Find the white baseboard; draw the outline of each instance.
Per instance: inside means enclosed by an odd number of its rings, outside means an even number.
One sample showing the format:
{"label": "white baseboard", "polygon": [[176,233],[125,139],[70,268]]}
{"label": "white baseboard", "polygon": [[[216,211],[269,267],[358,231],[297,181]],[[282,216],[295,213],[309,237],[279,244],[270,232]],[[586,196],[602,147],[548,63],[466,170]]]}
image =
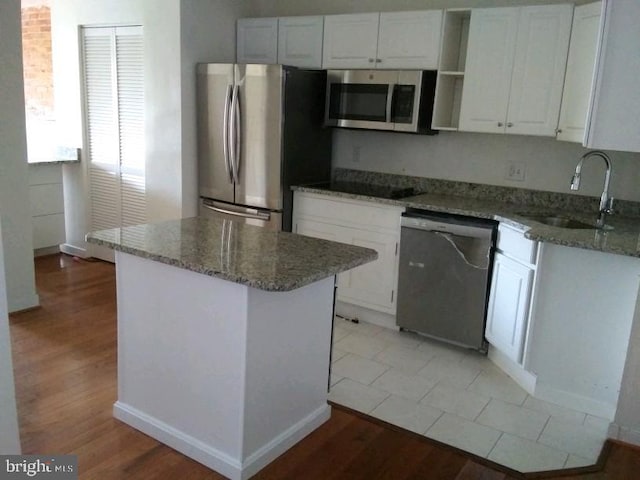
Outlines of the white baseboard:
{"label": "white baseboard", "polygon": [[531,395],[534,395],[536,388],[537,380],[537,376],[527,371],[520,365],[505,355],[504,353],[490,345],[488,353],[488,357],[491,361],[508,375],[521,387]]}
{"label": "white baseboard", "polygon": [[396,323],[395,316],[390,314],[373,310],[363,307],[340,301],[336,301],[336,313],[347,318],[354,318],[376,325],[391,329],[398,330]]}
{"label": "white baseboard", "polygon": [[64,243],[59,246],[61,252],[69,255],[74,256],[81,258],[89,258],[89,255],[86,249],[74,246],[70,244]]}
{"label": "white baseboard", "polygon": [[538,382],[535,391],[535,397],[552,403],[600,417],[611,420],[615,417],[616,405],[610,404],[574,393],[561,390],[544,383]]}
{"label": "white baseboard", "polygon": [[331,406],[325,404],[291,427],[273,439],[248,457],[243,464],[243,470],[242,479],[246,479],[254,475],[259,471],[324,423],[331,417]]}
{"label": "white baseboard", "polygon": [[46,247],[35,249],[34,250],[34,257],[37,257],[51,255],[56,254],[60,252],[60,248],[59,244],[54,246]]}
{"label": "white baseboard", "polygon": [[617,439],[617,440],[637,446],[640,446],[640,430],[636,430],[618,425],[615,423],[611,423],[609,427],[608,434],[609,438]]}
{"label": "white baseboard", "polygon": [[13,313],[18,312],[40,306],[39,295],[34,292],[30,292],[32,293],[22,295],[15,297],[7,297],[8,309],[8,313]]}
{"label": "white baseboard", "polygon": [[331,410],[330,405],[324,405],[279,435],[248,457],[243,463],[241,458],[234,458],[219,450],[149,415],[121,402],[115,402],[113,411],[114,417],[135,428],[219,473],[233,480],[246,480],[287,450],[330,418]]}

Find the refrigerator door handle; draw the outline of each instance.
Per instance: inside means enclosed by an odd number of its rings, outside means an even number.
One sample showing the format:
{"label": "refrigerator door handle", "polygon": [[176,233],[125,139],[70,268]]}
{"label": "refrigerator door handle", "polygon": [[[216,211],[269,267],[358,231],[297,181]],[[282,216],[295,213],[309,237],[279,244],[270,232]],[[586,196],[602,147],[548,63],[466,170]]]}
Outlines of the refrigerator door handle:
{"label": "refrigerator door handle", "polygon": [[232,96],[232,85],[228,85],[225,98],[225,103],[223,117],[223,130],[222,134],[223,138],[223,148],[226,172],[229,178],[229,184],[234,182],[231,163],[230,141],[229,120]]}
{"label": "refrigerator door handle", "polygon": [[231,117],[232,132],[230,141],[232,142],[232,159],[233,175],[235,183],[239,183],[239,173],[241,154],[241,116],[239,94],[240,85],[235,85],[233,90],[231,112]]}
{"label": "refrigerator door handle", "polygon": [[270,214],[267,212],[262,212],[255,210],[250,211],[252,212],[241,212],[222,208],[204,204],[203,207],[219,213],[235,216],[246,218],[249,218],[268,221],[270,218]]}

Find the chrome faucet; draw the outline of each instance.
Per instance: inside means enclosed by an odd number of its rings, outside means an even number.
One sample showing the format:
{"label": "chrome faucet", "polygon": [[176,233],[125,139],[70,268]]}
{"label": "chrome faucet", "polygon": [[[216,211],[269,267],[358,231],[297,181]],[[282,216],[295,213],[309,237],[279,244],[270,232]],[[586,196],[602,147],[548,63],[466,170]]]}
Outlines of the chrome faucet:
{"label": "chrome faucet", "polygon": [[582,167],[585,160],[592,156],[600,157],[606,163],[606,170],[604,182],[604,188],[601,196],[599,208],[599,216],[595,226],[598,228],[603,228],[605,224],[605,218],[607,214],[613,214],[613,204],[614,198],[609,196],[609,186],[612,169],[612,163],[609,157],[604,152],[595,150],[583,155],[576,166],[575,172],[572,178],[570,188],[574,191],[578,191],[580,184]]}

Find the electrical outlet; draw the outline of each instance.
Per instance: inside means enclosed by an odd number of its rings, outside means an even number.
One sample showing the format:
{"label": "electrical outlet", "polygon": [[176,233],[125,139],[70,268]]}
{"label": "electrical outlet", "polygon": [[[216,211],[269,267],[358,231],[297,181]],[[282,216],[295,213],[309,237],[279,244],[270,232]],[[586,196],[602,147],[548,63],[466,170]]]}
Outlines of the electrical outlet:
{"label": "electrical outlet", "polygon": [[521,162],[509,162],[507,165],[506,178],[507,180],[516,181],[525,181],[525,164]]}
{"label": "electrical outlet", "polygon": [[361,146],[354,146],[352,152],[352,159],[353,163],[358,163],[360,162],[361,150]]}

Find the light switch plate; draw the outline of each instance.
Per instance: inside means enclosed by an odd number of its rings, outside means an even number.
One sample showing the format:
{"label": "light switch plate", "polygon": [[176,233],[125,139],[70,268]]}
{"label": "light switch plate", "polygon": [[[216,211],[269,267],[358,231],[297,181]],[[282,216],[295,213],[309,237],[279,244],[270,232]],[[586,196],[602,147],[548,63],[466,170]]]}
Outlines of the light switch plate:
{"label": "light switch plate", "polygon": [[506,172],[505,179],[513,181],[525,181],[525,164],[522,162],[508,162]]}

